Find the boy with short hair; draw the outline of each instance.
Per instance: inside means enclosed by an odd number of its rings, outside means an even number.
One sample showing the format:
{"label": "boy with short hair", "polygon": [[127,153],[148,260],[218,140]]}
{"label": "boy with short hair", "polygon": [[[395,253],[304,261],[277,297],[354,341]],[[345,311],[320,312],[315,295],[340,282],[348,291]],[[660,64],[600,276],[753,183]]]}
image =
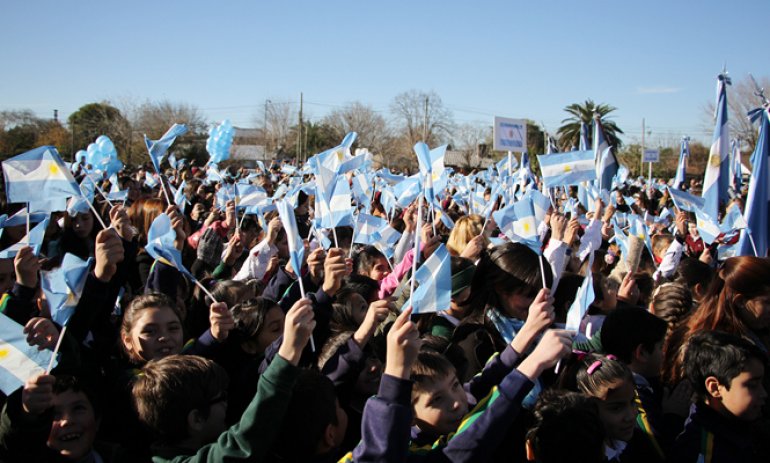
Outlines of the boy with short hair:
{"label": "boy with short hair", "polygon": [[687,462],[704,461],[709,463],[768,461],[769,455],[758,452],[755,423],[762,415],[762,410],[767,394],[763,385],[766,358],[764,353],[753,343],[737,336],[721,332],[701,332],[691,338],[685,352],[685,376],[694,389],[697,401],[691,412],[683,432],[677,437],[668,461]]}
{"label": "boy with short hair", "polygon": [[134,401],[141,421],[148,425],[161,439],[153,450],[155,463],[174,462],[211,462],[235,459],[262,461],[275,438],[290,400],[293,388],[300,371],[297,366],[302,352],[315,326],[311,301],[301,298],[287,313],[284,328],[284,340],[275,358],[260,379],[256,395],[237,424],[225,430],[226,394],[226,373],[211,361],[195,356],[170,356],[158,361],[151,361],[143,369],[133,387]]}
{"label": "boy with short hair", "polygon": [[33,461],[38,462],[61,461],[99,461],[108,462],[117,461],[120,454],[117,446],[95,442],[101,414],[100,401],[94,389],[88,383],[77,377],[68,375],[55,376],[42,374],[27,381],[23,389],[9,397],[0,421],[0,461]]}

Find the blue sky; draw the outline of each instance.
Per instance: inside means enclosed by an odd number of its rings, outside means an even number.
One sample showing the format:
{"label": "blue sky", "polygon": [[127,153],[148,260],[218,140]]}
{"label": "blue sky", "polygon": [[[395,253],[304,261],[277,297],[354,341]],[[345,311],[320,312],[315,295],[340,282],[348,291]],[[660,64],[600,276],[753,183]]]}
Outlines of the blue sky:
{"label": "blue sky", "polygon": [[729,2],[705,1],[541,1],[537,2],[489,1],[460,2],[448,1],[229,1],[225,2],[175,1],[5,1],[0,16],[0,109],[31,109],[41,116],[49,116],[56,107],[63,119],[84,103],[108,99],[167,100],[195,104],[210,121],[230,118],[236,126],[254,126],[267,100],[296,102],[304,91],[306,113],[316,120],[331,109],[358,100],[386,113],[393,96],[410,89],[437,91],[457,121],[491,125],[493,115],[531,118],[553,131],[565,116],[563,106],[589,98],[618,107],[615,120],[632,140],[640,135],[643,117],[654,136],[679,136],[685,133],[703,141],[711,138],[703,129],[705,104],[715,97],[715,78],[725,62],[732,77],[770,76],[766,22],[770,14],[770,1],[758,0]]}

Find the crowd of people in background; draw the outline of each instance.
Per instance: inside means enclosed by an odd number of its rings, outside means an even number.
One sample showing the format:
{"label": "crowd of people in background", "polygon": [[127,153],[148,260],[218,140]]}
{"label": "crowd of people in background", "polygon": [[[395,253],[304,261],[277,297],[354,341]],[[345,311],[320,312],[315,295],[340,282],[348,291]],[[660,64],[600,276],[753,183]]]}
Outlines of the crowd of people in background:
{"label": "crowd of people in background", "polygon": [[[293,177],[312,184],[315,177],[298,167],[276,162],[262,169],[227,168],[214,179],[204,167],[167,168],[155,187],[145,183],[152,166],[127,167],[111,179],[100,177],[93,209],[75,207],[52,215],[39,254],[23,246],[14,258],[0,260],[0,312],[24,327],[29,344],[52,350],[59,343],[59,364],[49,373],[38,374],[1,401],[0,462],[143,462],[254,461],[277,462],[527,461],[546,462],[679,462],[770,461],[770,426],[765,369],[770,341],[770,259],[756,256],[723,256],[718,248],[737,239],[727,234],[709,244],[700,236],[695,215],[675,207],[664,180],[628,179],[606,195],[580,201],[575,186],[552,193],[552,205],[536,225],[540,249],[508,239],[490,213],[473,210],[448,191],[441,203],[444,219],[417,201],[389,210],[376,187],[369,205],[354,203],[349,206],[385,220],[401,237],[386,246],[356,243],[353,226],[319,229],[315,194],[302,189],[294,197],[294,220],[306,248],[300,269],[292,265],[288,232],[275,210],[253,215],[218,192],[239,181],[260,187],[268,198],[288,187]],[[82,295],[65,331],[52,320],[40,282],[40,272],[58,268],[67,254],[93,259]],[[451,302],[416,314],[410,305],[410,275],[442,245],[451,254]],[[160,214],[168,215],[184,265],[201,286],[168,262],[154,259],[146,250],[151,226]],[[649,228],[650,249],[630,250],[613,238],[633,213]],[[566,328],[569,310],[580,295],[587,274],[594,297],[577,330]],[[27,228],[24,223],[3,228],[0,250],[19,242]],[[503,198],[487,188],[485,209],[497,210]],[[106,202],[100,191],[126,190],[125,200]],[[722,208],[744,210],[745,190]],[[513,190],[543,189],[535,176]],[[24,205],[5,203],[3,212],[11,216]],[[182,202],[173,201],[168,186],[179,188]],[[700,194],[695,178],[682,188]],[[83,180],[86,166],[75,166],[76,179]]]}

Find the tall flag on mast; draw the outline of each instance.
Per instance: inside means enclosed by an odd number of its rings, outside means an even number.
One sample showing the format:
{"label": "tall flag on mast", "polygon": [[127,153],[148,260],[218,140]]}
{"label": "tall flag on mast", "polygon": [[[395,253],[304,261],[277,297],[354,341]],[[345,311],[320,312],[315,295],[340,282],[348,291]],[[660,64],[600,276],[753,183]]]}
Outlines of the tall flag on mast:
{"label": "tall flag on mast", "polygon": [[685,181],[687,161],[689,157],[689,142],[690,138],[688,136],[684,136],[681,141],[680,156],[675,178],[673,183],[672,188],[679,189],[681,184]]}
{"label": "tall flag on mast", "polygon": [[585,123],[581,121],[580,126],[580,136],[578,150],[581,151],[587,151],[589,146],[588,141],[588,128]]}
{"label": "tall flag on mast", "polygon": [[727,109],[726,86],[731,84],[729,77],[724,72],[718,76],[717,89],[716,122],[709,156],[704,179],[702,196],[705,200],[704,212],[713,218],[717,218],[720,204],[728,200],[728,193],[730,166],[728,161],[730,145]]}
{"label": "tall flag on mast", "polygon": [[753,238],[758,257],[766,257],[770,241],[770,223],[767,219],[770,215],[770,169],[768,165],[770,153],[770,110],[766,106],[762,112],[760,133],[754,152],[751,157],[752,170],[749,182],[749,187],[744,216],[749,228],[742,231],[739,243],[740,255],[754,255],[751,240]]}
{"label": "tall flag on mast", "polygon": [[739,194],[742,186],[742,171],[741,162],[740,141],[734,138],[731,143],[730,166],[730,187],[735,194]]}
{"label": "tall flag on mast", "polygon": [[598,114],[594,114],[594,122],[593,149],[595,157],[598,183],[600,190],[611,190],[612,182],[613,177],[617,174],[618,168],[618,163],[605,137],[601,123],[600,118]]}

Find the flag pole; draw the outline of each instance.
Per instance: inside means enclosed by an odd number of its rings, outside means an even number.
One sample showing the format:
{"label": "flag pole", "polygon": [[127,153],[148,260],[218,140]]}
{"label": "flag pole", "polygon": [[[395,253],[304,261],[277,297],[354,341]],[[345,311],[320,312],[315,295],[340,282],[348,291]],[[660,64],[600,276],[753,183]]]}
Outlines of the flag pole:
{"label": "flag pole", "polygon": [[422,217],[423,199],[423,195],[421,194],[418,201],[418,210],[417,219],[415,240],[413,256],[412,269],[412,273],[410,279],[410,299],[414,293],[415,275],[417,268],[419,253],[419,239],[422,226]]}
{"label": "flag pole", "polygon": [[755,243],[751,233],[749,229],[747,227],[746,231],[753,249],[754,253],[756,257],[759,257],[757,249],[755,245]]}
{"label": "flag pole", "polygon": [[31,241],[29,236],[30,230],[30,214],[31,216],[30,204],[31,203],[27,202],[26,221],[26,229],[27,245],[29,245]]}
{"label": "flag pole", "polygon": [[100,214],[97,212],[92,203],[88,198],[83,195],[81,195],[81,197],[88,205],[90,209],[93,213],[103,229],[107,229],[108,228],[102,218]]}
{"label": "flag pole", "polygon": [[59,350],[66,331],[67,325],[65,324],[62,329],[63,330],[59,333],[59,337],[54,350],[52,353],[51,358],[48,365],[46,369],[46,375],[50,374],[51,370],[52,370],[54,361]]}

